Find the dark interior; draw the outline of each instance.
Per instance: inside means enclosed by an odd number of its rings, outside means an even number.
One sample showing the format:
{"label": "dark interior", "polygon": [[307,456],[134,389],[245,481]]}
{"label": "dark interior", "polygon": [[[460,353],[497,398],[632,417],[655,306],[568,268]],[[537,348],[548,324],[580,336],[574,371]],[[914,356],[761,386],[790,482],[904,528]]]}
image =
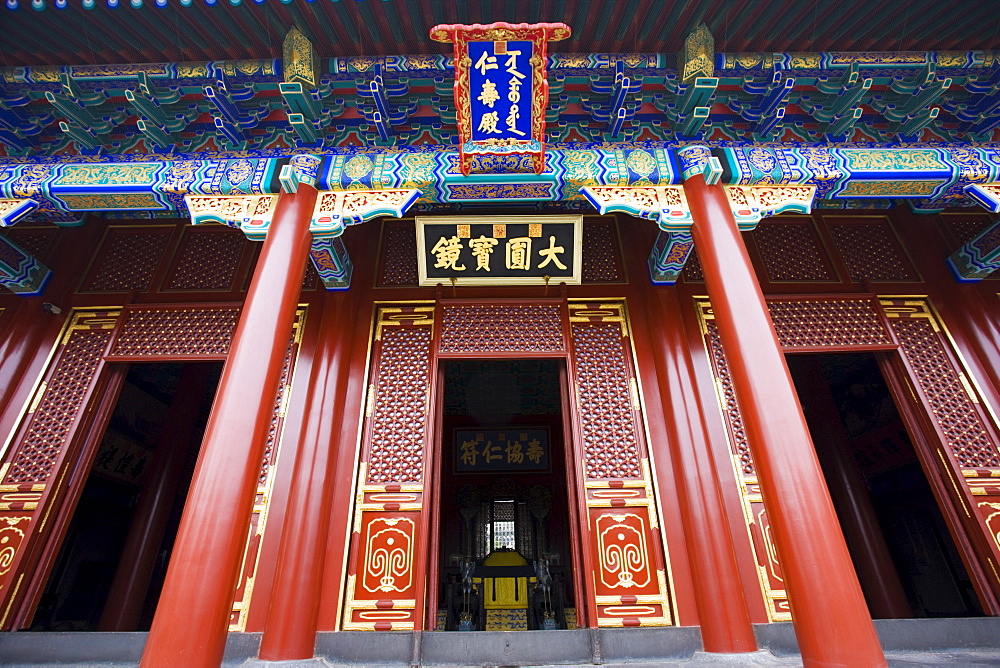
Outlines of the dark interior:
{"label": "dark interior", "polygon": [[[134,364],[130,366],[35,615],[31,629],[43,631],[149,630],[222,366],[219,362]],[[159,517],[145,544],[138,539],[144,496],[145,506]],[[136,532],[133,543],[142,555],[136,562],[122,559],[131,532]]]}
{"label": "dark interior", "polygon": [[[876,353],[788,355],[787,359],[827,482],[872,616],[878,618],[982,616],[983,611],[959,553],[881,370]],[[871,518],[871,530],[865,531],[866,516]]]}

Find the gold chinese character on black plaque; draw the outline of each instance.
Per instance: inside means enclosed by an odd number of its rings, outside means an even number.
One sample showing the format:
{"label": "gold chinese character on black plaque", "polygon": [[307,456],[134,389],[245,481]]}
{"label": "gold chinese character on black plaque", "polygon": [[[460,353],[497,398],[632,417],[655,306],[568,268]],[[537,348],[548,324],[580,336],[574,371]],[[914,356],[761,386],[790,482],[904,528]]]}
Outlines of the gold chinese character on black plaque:
{"label": "gold chinese character on black plaque", "polygon": [[419,285],[537,285],[580,284],[582,269],[582,216],[554,215],[550,216],[482,216],[416,217]]}

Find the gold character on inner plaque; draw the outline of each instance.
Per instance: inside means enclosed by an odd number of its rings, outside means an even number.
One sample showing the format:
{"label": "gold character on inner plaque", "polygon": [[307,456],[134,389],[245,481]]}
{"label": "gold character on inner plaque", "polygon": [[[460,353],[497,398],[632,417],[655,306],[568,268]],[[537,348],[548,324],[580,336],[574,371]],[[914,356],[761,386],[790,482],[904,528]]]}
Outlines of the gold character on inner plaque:
{"label": "gold character on inner plaque", "polygon": [[485,464],[488,465],[492,463],[492,461],[502,459],[502,455],[500,453],[500,445],[494,445],[492,441],[487,441],[481,453]]}
{"label": "gold character on inner plaque", "polygon": [[461,458],[462,463],[469,466],[476,466],[478,455],[477,445],[476,441],[470,441],[462,442],[461,449],[462,453]]}
{"label": "gold character on inner plaque", "polygon": [[474,67],[480,71],[481,75],[485,76],[488,69],[498,69],[497,58],[495,55],[490,55],[488,52],[484,51],[478,59]]}
{"label": "gold character on inner plaque", "polygon": [[495,111],[484,114],[481,118],[478,130],[487,133],[501,134],[501,132],[497,126],[499,122],[498,112]]}
{"label": "gold character on inner plaque", "polygon": [[473,254],[477,261],[477,265],[476,270],[484,270],[489,271],[491,270],[489,265],[490,257],[493,252],[493,247],[498,244],[498,240],[494,238],[489,238],[482,235],[477,239],[471,239],[469,243]]}
{"label": "gold character on inner plaque", "polygon": [[483,84],[482,90],[477,98],[478,100],[488,107],[493,108],[495,102],[499,100],[500,96],[497,91],[495,83],[487,79]]}
{"label": "gold character on inner plaque", "polygon": [[449,238],[442,236],[430,251],[436,256],[435,268],[450,268],[460,272],[465,270],[464,264],[460,266],[457,263],[460,258],[460,254],[462,249],[462,243],[458,236],[453,236]]}
{"label": "gold character on inner plaque", "polygon": [[522,444],[518,441],[509,441],[505,450],[507,457],[507,463],[514,463],[519,464],[523,462],[524,454],[522,451]]}
{"label": "gold character on inner plaque", "polygon": [[533,439],[528,443],[527,457],[536,464],[539,464],[541,459],[544,454],[544,451],[540,443],[537,439]]}
{"label": "gold character on inner plaque", "polygon": [[555,264],[555,266],[562,270],[566,270],[568,268],[558,259],[557,254],[564,253],[566,249],[562,246],[555,246],[555,236],[550,236],[550,243],[549,248],[539,250],[539,255],[544,256],[546,259],[538,265],[539,269],[546,267],[551,262]]}
{"label": "gold character on inner plaque", "polygon": [[531,238],[527,237],[516,237],[508,240],[506,247],[506,265],[508,269],[522,270],[526,271],[530,269],[531,259]]}

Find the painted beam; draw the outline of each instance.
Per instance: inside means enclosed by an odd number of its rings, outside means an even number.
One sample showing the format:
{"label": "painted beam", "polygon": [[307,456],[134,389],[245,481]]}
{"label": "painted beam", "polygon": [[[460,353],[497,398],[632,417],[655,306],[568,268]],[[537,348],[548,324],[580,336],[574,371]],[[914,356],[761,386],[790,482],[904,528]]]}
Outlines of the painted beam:
{"label": "painted beam", "polygon": [[[742,146],[681,146],[672,142],[628,142],[615,146],[591,144],[558,144],[547,147],[546,169],[540,174],[477,174],[464,177],[456,167],[457,149],[439,146],[396,148],[318,149],[309,151],[315,162],[315,185],[320,190],[420,190],[418,203],[430,205],[496,201],[532,204],[586,201],[582,187],[677,185],[681,180],[680,157],[697,151],[702,158],[695,168],[708,179],[731,185],[815,185],[816,199],[826,201],[825,207],[839,200],[867,200],[873,206],[902,199],[919,202],[922,210],[971,205],[965,187],[1000,182],[1000,148],[991,145],[875,146],[844,148],[766,143]],[[0,198],[33,199],[38,205],[31,217],[66,225],[78,224],[88,211],[120,212],[138,215],[182,215],[186,210],[184,195],[276,194],[287,179],[278,178],[286,160],[301,154],[279,154],[240,158],[224,152],[208,159],[172,154],[110,157],[94,156],[90,163],[56,158],[10,158],[0,161]]]}
{"label": "painted beam", "polygon": [[315,188],[318,175],[318,170],[322,162],[322,157],[306,154],[301,154],[292,157],[288,164],[281,167],[279,174],[279,180],[284,191],[290,193],[296,193],[300,184],[305,184]]}
{"label": "painted beam", "polygon": [[943,144],[932,146],[904,146],[870,145],[846,148],[826,146],[795,146],[771,144],[744,145],[716,148],[712,153],[719,156],[724,168],[723,182],[736,185],[775,184],[816,185],[818,200],[847,199],[894,200],[904,199],[934,200],[939,208],[969,205],[965,190],[966,186],[1000,181],[1000,149],[992,145]]}
{"label": "painted beam", "polygon": [[320,238],[314,237],[310,251],[310,258],[316,271],[328,291],[349,289],[353,270],[353,264],[340,237],[334,237]]}
{"label": "painted beam", "polygon": [[672,231],[660,231],[647,262],[651,280],[655,284],[673,285],[677,280],[684,267],[693,247],[693,241],[689,230],[676,230]]}
{"label": "painted beam", "polygon": [[[980,281],[990,275],[1000,267],[1000,220],[997,220],[954,253],[948,259],[948,264],[959,281],[968,282]],[[966,190],[970,197],[986,209],[994,213],[1000,213],[1000,183],[967,186]]]}
{"label": "painted beam", "polygon": [[947,261],[958,280],[964,282],[973,282],[981,280],[987,277],[1000,267],[1000,221],[996,221],[985,230],[963,246],[949,257]]}
{"label": "painted beam", "polygon": [[0,286],[22,296],[36,296],[42,293],[52,273],[49,269],[30,254],[5,236],[0,234]]}

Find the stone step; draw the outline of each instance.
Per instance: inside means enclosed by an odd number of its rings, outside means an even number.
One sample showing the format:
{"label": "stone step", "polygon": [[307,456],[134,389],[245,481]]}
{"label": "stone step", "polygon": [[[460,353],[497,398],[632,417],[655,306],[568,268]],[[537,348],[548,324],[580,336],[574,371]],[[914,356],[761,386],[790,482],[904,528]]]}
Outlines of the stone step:
{"label": "stone step", "polygon": [[[384,633],[354,632],[322,633],[317,637],[316,658],[302,661],[266,662],[255,659],[260,640],[259,633],[234,633],[229,635],[224,665],[269,668],[317,666],[535,666],[602,665],[606,668],[656,666],[766,665],[781,666],[801,665],[791,623],[757,625],[755,629],[762,651],[753,654],[725,655],[701,653],[700,631],[695,627],[547,631]],[[878,620],[875,624],[891,666],[1000,665],[1000,618],[963,619]],[[143,633],[45,633],[21,632],[0,634],[0,665],[16,668],[55,666],[137,666],[147,634]]]}

